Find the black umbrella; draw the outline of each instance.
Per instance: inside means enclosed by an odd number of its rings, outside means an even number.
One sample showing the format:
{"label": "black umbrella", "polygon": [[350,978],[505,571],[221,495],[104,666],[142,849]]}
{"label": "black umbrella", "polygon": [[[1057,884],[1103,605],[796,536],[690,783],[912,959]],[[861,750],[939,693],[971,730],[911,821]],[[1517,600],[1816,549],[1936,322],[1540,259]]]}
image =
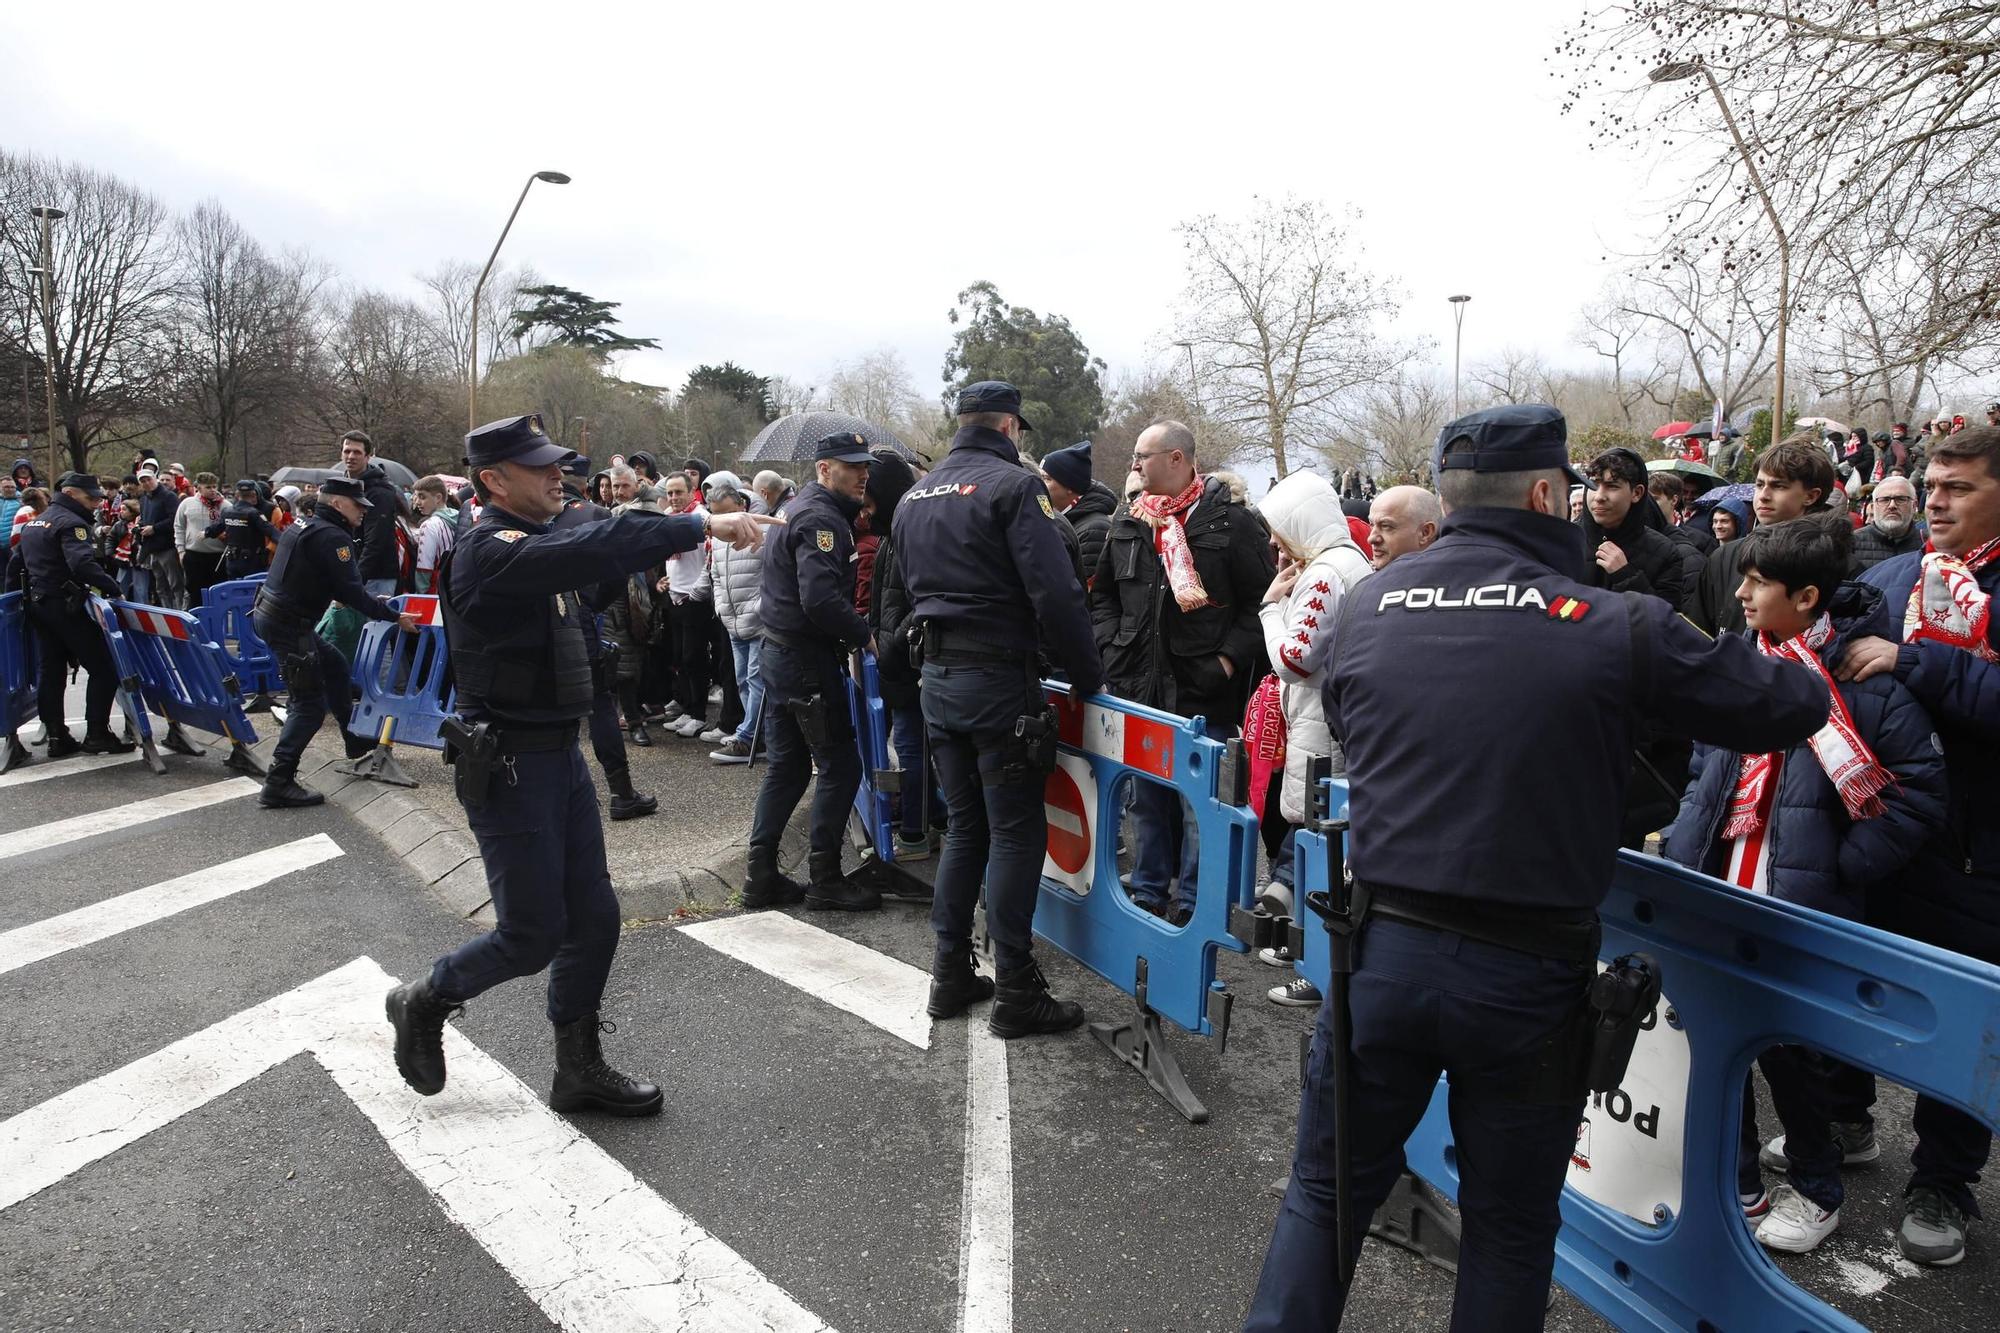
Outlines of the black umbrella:
{"label": "black umbrella", "polygon": [[887,446],[908,461],[920,462],[919,456],[889,431],[863,419],[843,413],[815,411],[786,416],[768,425],[752,442],[741,458],[743,462],[810,462],[816,441],[834,432],[862,434],[870,448]]}

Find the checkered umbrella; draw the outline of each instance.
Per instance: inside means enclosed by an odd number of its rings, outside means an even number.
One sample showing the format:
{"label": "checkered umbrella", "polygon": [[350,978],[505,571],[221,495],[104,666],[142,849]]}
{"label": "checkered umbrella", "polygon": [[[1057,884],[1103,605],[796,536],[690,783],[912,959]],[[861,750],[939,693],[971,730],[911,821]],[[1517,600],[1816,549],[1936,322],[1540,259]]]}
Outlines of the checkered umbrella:
{"label": "checkered umbrella", "polygon": [[837,432],[861,434],[871,448],[888,446],[908,461],[922,461],[911,449],[889,431],[866,420],[843,413],[816,411],[787,415],[764,428],[742,455],[744,463],[810,462],[818,439]]}

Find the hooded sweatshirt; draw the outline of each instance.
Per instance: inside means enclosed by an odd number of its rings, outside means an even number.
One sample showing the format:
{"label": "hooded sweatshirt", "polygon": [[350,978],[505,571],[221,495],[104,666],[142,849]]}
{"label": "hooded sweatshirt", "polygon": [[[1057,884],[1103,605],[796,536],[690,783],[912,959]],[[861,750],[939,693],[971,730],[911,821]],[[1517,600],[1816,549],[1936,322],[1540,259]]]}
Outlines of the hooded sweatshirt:
{"label": "hooded sweatshirt", "polygon": [[1280,684],[1281,704],[1287,726],[1287,750],[1278,810],[1287,822],[1301,823],[1306,806],[1308,766],[1314,756],[1331,756],[1334,774],[1344,773],[1344,758],[1327,727],[1321,692],[1326,667],[1331,660],[1335,631],[1345,594],[1372,571],[1369,560],[1353,542],[1338,495],[1326,480],[1310,472],[1295,472],[1268,493],[1258,508],[1273,534],[1305,566],[1289,594],[1279,602],[1263,604],[1258,612],[1268,654]]}

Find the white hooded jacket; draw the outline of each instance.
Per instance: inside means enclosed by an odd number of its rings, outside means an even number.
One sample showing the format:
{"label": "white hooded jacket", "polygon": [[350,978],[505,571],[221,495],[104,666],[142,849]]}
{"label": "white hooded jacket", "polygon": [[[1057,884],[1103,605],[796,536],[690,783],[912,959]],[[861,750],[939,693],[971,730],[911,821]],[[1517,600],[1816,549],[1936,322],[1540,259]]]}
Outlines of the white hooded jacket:
{"label": "white hooded jacket", "polygon": [[1305,811],[1308,763],[1315,756],[1331,756],[1334,774],[1344,773],[1344,758],[1327,727],[1321,696],[1325,668],[1330,661],[1335,629],[1346,593],[1371,572],[1370,563],[1352,539],[1337,493],[1322,476],[1300,471],[1287,477],[1269,492],[1257,508],[1284,547],[1306,564],[1288,597],[1259,609],[1267,652],[1280,683],[1282,708],[1287,726],[1287,754],[1278,811],[1287,822],[1301,823]]}

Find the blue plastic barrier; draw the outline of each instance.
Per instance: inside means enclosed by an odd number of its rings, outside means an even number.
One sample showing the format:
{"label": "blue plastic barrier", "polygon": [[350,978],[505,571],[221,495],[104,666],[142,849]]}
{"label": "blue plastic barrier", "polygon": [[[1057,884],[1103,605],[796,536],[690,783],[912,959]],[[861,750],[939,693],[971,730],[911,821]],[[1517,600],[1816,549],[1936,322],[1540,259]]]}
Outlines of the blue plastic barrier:
{"label": "blue plastic barrier", "polygon": [[396,622],[372,621],[364,626],[355,651],[351,677],[361,694],[354,706],[349,729],[357,736],[374,736],[377,746],[367,755],[336,767],[351,775],[407,787],[417,786],[393,756],[394,746],[399,743],[429,749],[443,749],[440,726],[455,708],[455,691],[450,684],[449,657],[436,596],[415,594],[389,599],[392,608],[418,612],[423,625],[415,634],[402,631]]}
{"label": "blue plastic barrier", "polygon": [[0,748],[0,774],[30,758],[18,735],[19,729],[38,717],[39,652],[26,616],[25,593],[16,592],[0,595],[0,733],[4,733],[5,743]]}
{"label": "blue plastic barrier", "polygon": [[233,675],[242,694],[253,696],[245,712],[269,711],[269,694],[284,689],[280,666],[274,653],[256,634],[251,613],[257,592],[266,578],[262,573],[243,579],[214,584],[204,592],[202,605],[194,612],[205,633],[221,652],[229,674]]}
{"label": "blue plastic barrier", "polygon": [[[1076,701],[1062,682],[1043,682],[1059,721],[1058,769],[1045,780],[1050,842],[1036,915],[1037,934],[1135,998],[1136,1014],[1124,1024],[1092,1024],[1092,1033],[1193,1123],[1209,1117],[1163,1040],[1162,1017],[1200,1035],[1217,1034],[1225,1046],[1233,997],[1216,979],[1216,951],[1248,952],[1249,944],[1231,930],[1254,903],[1257,819],[1246,805],[1247,772],[1238,743],[1212,740],[1198,722],[1104,695]],[[1116,852],[1122,811],[1121,782],[1151,780],[1172,787],[1186,802],[1187,829],[1199,839],[1198,896],[1191,919],[1179,928],[1139,907],[1123,889]]]}
{"label": "blue plastic barrier", "polygon": [[[1759,1052],[1778,1042],[1805,1045],[1954,1105],[1992,1125],[2000,1118],[2000,968],[1727,885],[1659,859],[1622,851],[1601,914],[1604,958],[1642,949],[1661,964],[1665,991],[1623,1086],[1588,1103],[1562,1211],[1555,1275],[1562,1285],[1620,1329],[1691,1332],[1746,1328],[1856,1333],[1864,1328],[1787,1280],[1744,1223],[1736,1191],[1737,1130],[1746,1071]],[[1411,1170],[1454,1199],[1458,1183],[1443,1082],[1406,1147]],[[1325,886],[1338,869],[1338,829],[1299,835],[1300,894]],[[1326,987],[1324,944],[1308,953],[1308,973]]]}
{"label": "blue plastic barrier", "polygon": [[886,865],[895,863],[897,821],[894,814],[893,796],[902,789],[904,775],[897,766],[890,743],[891,717],[881,698],[878,663],[874,654],[864,650],[851,656],[848,689],[850,716],[861,760],[862,782],[853,801],[870,849],[878,861]]}
{"label": "blue plastic barrier", "polygon": [[223,655],[191,613],[91,596],[90,607],[105,634],[119,678],[121,702],[151,769],[162,774],[167,770],[153,739],[149,712],[168,719],[165,748],[199,757],[203,752],[180,733],[185,724],[220,735],[232,744],[226,767],[262,777],[265,767],[250,751],[258,737],[243,710],[236,682],[223,671]]}

